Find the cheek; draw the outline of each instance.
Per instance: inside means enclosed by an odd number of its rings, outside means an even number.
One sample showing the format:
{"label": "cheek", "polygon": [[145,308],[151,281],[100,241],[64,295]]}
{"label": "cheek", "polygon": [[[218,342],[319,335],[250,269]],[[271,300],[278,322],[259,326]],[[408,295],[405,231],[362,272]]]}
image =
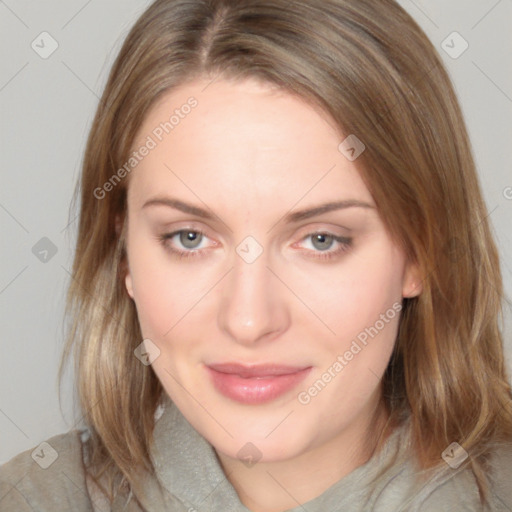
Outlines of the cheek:
{"label": "cheek", "polygon": [[[328,373],[325,379],[336,383],[322,397],[317,403],[327,406],[330,401],[341,392],[344,398],[343,413],[354,412],[375,392],[388,363],[394,347],[399,323],[402,299],[401,292],[401,283],[403,268],[403,260],[393,247],[383,245],[379,252],[360,259],[352,266],[350,277],[340,278],[340,283],[336,283],[339,290],[336,300],[331,300],[329,304],[338,303],[339,307],[325,311],[337,336],[331,337],[328,346],[324,346],[329,354],[326,358],[321,371]],[[342,412],[331,411],[333,415],[339,416]],[[319,380],[324,380],[322,375]]]}
{"label": "cheek", "polygon": [[[340,419],[346,415],[357,414],[363,404],[376,392],[393,350],[398,329],[401,307],[401,284],[404,262],[400,253],[383,238],[363,253],[353,256],[346,266],[322,279],[328,286],[311,286],[309,292],[311,303],[319,304],[318,314],[334,333],[319,337],[310,331],[318,349],[318,370],[307,383],[299,400],[301,404],[311,402],[328,417]],[[341,404],[339,408],[331,408],[333,402]]]}
{"label": "cheek", "polygon": [[167,257],[164,249],[159,247],[157,242],[141,236],[135,232],[128,249],[129,262],[133,291],[133,299],[136,305],[137,313],[143,336],[155,340],[161,338],[176,322],[184,313],[183,309],[187,301],[187,290],[184,286],[185,278],[176,272],[170,272],[171,267],[165,259]]}
{"label": "cheek", "polygon": [[203,311],[207,296],[218,280],[219,275],[206,266],[181,262],[168,254],[163,247],[158,246],[156,242],[150,246],[147,240],[137,245],[135,237],[132,250],[130,254],[130,271],[132,279],[134,299],[136,305],[138,317],[143,336],[158,342],[175,337],[179,334],[179,339],[183,337],[181,330],[194,330],[201,323],[197,317]]}
{"label": "cheek", "polygon": [[[404,268],[403,256],[389,242],[386,237],[378,237],[361,252],[353,254],[339,266],[317,270],[314,274],[294,276],[295,288],[302,297],[306,298],[305,302],[312,305],[311,309],[331,331],[325,330],[326,338],[336,349],[341,347],[362,332],[378,323],[379,330],[388,332],[397,327],[392,325],[402,299],[402,276]],[[385,315],[385,325],[382,326],[381,315]],[[317,321],[314,327],[318,327]]]}
{"label": "cheek", "polygon": [[160,274],[155,275],[156,269],[150,272],[143,272],[141,280],[136,281],[134,288],[134,299],[136,304],[138,316],[142,331],[145,336],[158,340],[170,335],[170,332],[174,330],[178,324],[184,321],[187,314],[195,302],[195,294],[200,292],[189,286],[187,290],[183,290],[182,281],[175,276],[171,279],[167,279]]}

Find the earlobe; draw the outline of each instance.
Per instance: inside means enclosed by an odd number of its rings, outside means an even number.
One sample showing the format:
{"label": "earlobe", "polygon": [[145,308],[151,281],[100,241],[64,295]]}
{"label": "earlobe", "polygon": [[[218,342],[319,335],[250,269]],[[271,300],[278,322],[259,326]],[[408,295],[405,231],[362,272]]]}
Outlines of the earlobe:
{"label": "earlobe", "polygon": [[403,284],[402,291],[402,297],[407,298],[415,297],[421,294],[423,289],[421,276],[419,270],[418,265],[409,263],[404,274]]}
{"label": "earlobe", "polygon": [[129,272],[127,272],[125,278],[125,284],[127,292],[132,299],[134,298],[133,293],[133,289],[131,276]]}
{"label": "earlobe", "polygon": [[[120,269],[121,275],[124,274],[124,279],[125,287],[129,296],[133,299],[133,286],[126,255],[125,253],[126,249],[122,249],[124,254],[121,261],[120,265]],[[126,230],[126,226],[124,220],[122,216],[118,214],[115,218],[115,229],[117,237],[121,237],[124,230]],[[123,243],[126,244],[126,239]]]}

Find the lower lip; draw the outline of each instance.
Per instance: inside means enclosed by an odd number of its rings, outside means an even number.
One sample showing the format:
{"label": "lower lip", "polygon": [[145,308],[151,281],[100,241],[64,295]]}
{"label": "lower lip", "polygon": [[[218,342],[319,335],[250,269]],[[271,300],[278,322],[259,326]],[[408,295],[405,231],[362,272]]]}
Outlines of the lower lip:
{"label": "lower lip", "polygon": [[307,375],[310,371],[311,367],[306,368],[297,372],[289,374],[276,376],[271,376],[260,378],[244,378],[237,375],[224,373],[214,370],[210,367],[206,367],[211,377],[214,386],[220,393],[229,398],[238,402],[246,404],[259,404],[269,402],[286,393],[299,384]]}

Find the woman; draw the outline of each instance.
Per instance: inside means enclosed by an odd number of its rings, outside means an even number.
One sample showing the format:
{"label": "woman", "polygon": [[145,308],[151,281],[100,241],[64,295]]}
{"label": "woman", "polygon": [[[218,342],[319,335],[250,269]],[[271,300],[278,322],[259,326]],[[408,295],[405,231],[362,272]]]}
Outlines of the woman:
{"label": "woman", "polygon": [[74,349],[78,389],[87,429],[62,434],[8,462],[1,470],[3,505],[8,510],[322,511],[327,510],[493,510],[512,505],[505,483],[512,477],[512,395],[504,363],[502,339],[498,324],[503,293],[496,246],[492,238],[463,119],[451,83],[433,47],[416,23],[392,0],[155,1],[130,32],[113,67],[91,129],[82,170],[80,225],[68,304],[73,322],[63,364]]}

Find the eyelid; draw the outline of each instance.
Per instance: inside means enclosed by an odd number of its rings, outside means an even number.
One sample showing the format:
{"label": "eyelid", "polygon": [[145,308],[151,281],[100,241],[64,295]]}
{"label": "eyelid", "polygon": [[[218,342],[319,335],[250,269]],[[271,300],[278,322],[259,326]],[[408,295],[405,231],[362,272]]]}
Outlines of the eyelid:
{"label": "eyelid", "polygon": [[[335,249],[330,248],[325,250],[303,249],[302,252],[306,254],[311,260],[316,261],[334,262],[339,259],[342,255],[352,249],[353,245],[353,238],[339,235],[328,230],[317,229],[319,230],[310,230],[301,237],[298,242],[295,242],[292,246],[304,241],[316,235],[326,235],[332,238],[335,246],[338,245]],[[173,238],[183,232],[193,232],[199,234],[204,237],[210,238],[207,234],[200,229],[189,226],[175,229],[171,231],[157,236],[158,240],[162,245],[173,257],[181,259],[196,258],[200,258],[208,251],[210,247],[206,248],[192,249],[181,249],[173,247],[169,242]],[[220,245],[216,242],[214,242],[213,247]]]}
{"label": "eyelid", "polygon": [[338,235],[337,234],[327,230],[317,230],[308,232],[305,236],[302,236],[298,242],[296,242],[291,246],[295,246],[311,238],[316,235],[325,235],[333,239],[334,246],[338,245],[338,247],[334,249],[330,248],[323,251],[308,249],[303,249],[306,253],[313,254],[312,258],[323,258],[325,259],[334,258],[338,255],[347,251],[352,248],[353,242],[353,237]]}
{"label": "eyelid", "polygon": [[[165,238],[166,240],[170,240],[181,233],[185,233],[190,232],[195,233],[202,236],[202,239],[207,239],[213,242],[210,246],[217,246],[220,244],[211,238],[206,231],[201,228],[198,228],[190,226],[185,226],[187,227],[182,227],[163,232],[158,238]],[[197,252],[205,250],[204,248],[200,249],[191,249],[186,252]]]}

